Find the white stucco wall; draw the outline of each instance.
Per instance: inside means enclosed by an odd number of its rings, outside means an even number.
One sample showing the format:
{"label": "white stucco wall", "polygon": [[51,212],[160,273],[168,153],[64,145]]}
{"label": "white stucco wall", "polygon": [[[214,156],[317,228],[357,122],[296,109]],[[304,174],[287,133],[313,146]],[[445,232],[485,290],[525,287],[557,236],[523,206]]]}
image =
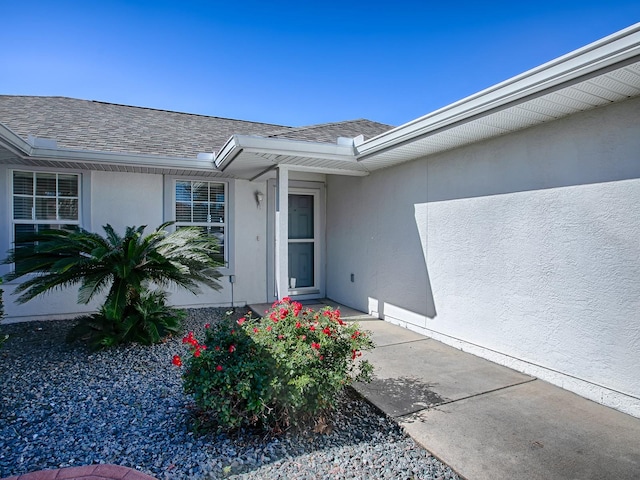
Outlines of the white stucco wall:
{"label": "white stucco wall", "polygon": [[[173,291],[171,295],[172,302],[178,305],[197,307],[216,305],[231,305],[232,296],[234,305],[244,305],[250,303],[260,303],[265,302],[267,289],[266,284],[266,223],[267,213],[266,200],[259,209],[255,199],[255,191],[266,193],[266,182],[251,182],[243,180],[235,180],[229,204],[231,228],[230,246],[233,250],[231,267],[219,281],[223,288],[219,291],[214,291],[208,288],[204,287],[201,294],[195,296],[189,292],[182,290]],[[235,276],[235,283],[231,284],[230,275]]]}
{"label": "white stucco wall", "polygon": [[[230,306],[233,297],[234,306],[248,303],[260,303],[266,301],[266,206],[258,207],[255,200],[255,191],[266,191],[266,183],[229,180],[229,246],[233,252],[230,268],[225,270],[220,282],[223,288],[218,292],[204,287],[199,295],[177,289],[170,289],[170,300],[174,305],[187,307]],[[166,184],[164,175],[90,171],[80,172],[83,176],[82,209],[83,227],[103,234],[102,226],[109,223],[119,232],[124,232],[126,226],[148,225],[147,233],[170,218],[172,209],[165,206]],[[16,305],[13,299],[14,284],[3,284],[7,321],[19,321],[39,319],[67,318],[96,310],[100,304],[99,300],[87,305],[77,305],[77,290],[71,289],[50,293],[22,305]],[[0,166],[0,184],[8,188],[1,193],[7,199],[0,208],[0,214],[10,226],[11,214],[7,206],[11,203],[8,180],[10,167]],[[10,246],[10,228],[5,228],[0,236],[0,245],[5,253]],[[8,266],[2,266],[1,274],[8,272]],[[229,275],[234,275],[235,283],[231,284]]]}
{"label": "white stucco wall", "polygon": [[640,216],[635,213],[640,202],[640,98],[576,115],[514,134],[381,171],[362,179],[329,177],[327,231],[328,256],[328,296],[356,308],[377,310],[383,318],[426,334],[457,347],[542,378],[605,404],[640,417],[640,321]]}
{"label": "white stucco wall", "polygon": [[118,232],[123,232],[127,226],[134,226],[148,225],[148,232],[163,222],[163,175],[95,171],[91,173],[91,199],[89,208],[91,209],[91,226],[86,228],[103,234],[102,225],[109,224]]}

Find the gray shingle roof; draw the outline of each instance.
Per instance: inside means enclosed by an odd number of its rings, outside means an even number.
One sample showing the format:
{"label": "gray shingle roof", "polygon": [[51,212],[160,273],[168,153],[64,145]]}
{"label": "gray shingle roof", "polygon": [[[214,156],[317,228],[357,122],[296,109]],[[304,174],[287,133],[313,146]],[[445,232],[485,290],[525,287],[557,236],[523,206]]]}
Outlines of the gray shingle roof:
{"label": "gray shingle roof", "polygon": [[338,137],[355,137],[361,134],[367,139],[374,137],[392,128],[391,126],[365,119],[357,119],[353,120],[321,124],[292,128],[283,129],[269,134],[268,137],[272,137],[323,142],[335,142]]}
{"label": "gray shingle roof", "polygon": [[29,135],[56,140],[60,148],[163,155],[172,157],[195,158],[199,152],[218,151],[233,134],[253,135],[325,142],[335,142],[338,136],[354,137],[362,133],[368,139],[393,127],[362,119],[302,127],[293,127],[130,106],[62,97],[45,97],[0,95],[0,122],[26,140]]}

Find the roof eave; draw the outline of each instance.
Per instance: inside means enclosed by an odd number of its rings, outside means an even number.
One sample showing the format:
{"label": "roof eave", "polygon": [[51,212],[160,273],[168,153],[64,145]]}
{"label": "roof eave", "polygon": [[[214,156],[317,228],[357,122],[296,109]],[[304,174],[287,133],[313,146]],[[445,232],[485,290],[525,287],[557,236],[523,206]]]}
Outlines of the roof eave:
{"label": "roof eave", "polygon": [[216,170],[213,160],[173,157],[148,154],[140,154],[120,152],[110,152],[86,150],[79,150],[56,147],[50,148],[34,146],[0,123],[0,144],[22,159],[27,159],[32,162],[66,162],[74,164],[89,164],[94,163],[104,165],[114,165],[128,167],[145,167],[165,169],[180,169],[212,171]]}
{"label": "roof eave", "polygon": [[110,152],[82,150],[37,148],[33,148],[29,156],[32,160],[63,161],[77,163],[95,163],[116,165],[134,167],[148,167],[170,169],[211,170],[215,170],[214,161],[189,158],[173,157],[145,154]]}
{"label": "roof eave", "polygon": [[[240,158],[239,162],[246,160],[248,155],[253,157],[254,168],[266,172],[281,165],[293,170],[310,171],[321,173],[337,173],[362,175],[367,173],[357,161],[353,142],[349,143],[331,143],[315,142],[276,138],[269,138],[247,135],[233,135],[216,155],[215,165],[222,172],[232,175],[237,175],[239,171],[234,161]],[[309,159],[327,161],[333,165],[324,168],[318,167],[308,164]],[[249,179],[256,178],[250,175]]]}
{"label": "roof eave", "polygon": [[498,84],[391,130],[366,141],[357,147],[357,160],[362,160],[372,155],[454,124],[460,123],[554,89],[565,86],[596,73],[613,67],[640,56],[640,22],[632,26]]}
{"label": "roof eave", "polygon": [[2,123],[0,123],[0,144],[16,155],[21,157],[30,154],[33,148],[31,144],[30,144]]}
{"label": "roof eave", "polygon": [[227,142],[216,156],[215,166],[224,171],[240,151],[251,153],[321,158],[324,159],[356,162],[354,145],[347,145],[276,138],[270,138],[248,135],[233,135]]}

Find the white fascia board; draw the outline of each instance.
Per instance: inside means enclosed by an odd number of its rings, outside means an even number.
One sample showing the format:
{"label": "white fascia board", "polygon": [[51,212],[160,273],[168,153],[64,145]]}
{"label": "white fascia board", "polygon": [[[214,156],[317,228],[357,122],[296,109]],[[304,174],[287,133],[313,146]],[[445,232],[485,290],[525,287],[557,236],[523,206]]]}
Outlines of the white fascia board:
{"label": "white fascia board", "polygon": [[22,156],[29,155],[32,150],[32,145],[16,134],[10,129],[1,123],[0,124],[0,143],[17,155]]}
{"label": "white fascia board", "polygon": [[215,170],[214,162],[210,160],[202,160],[198,159],[139,154],[68,149],[35,147],[17,135],[4,125],[0,123],[0,142],[20,157],[32,160],[61,161],[76,163],[94,163],[109,164],[136,167],[144,166],[149,167],[196,170]]}
{"label": "white fascia board", "polygon": [[[236,135],[232,135],[227,141],[224,145],[217,153],[214,161],[215,167],[222,170],[225,167],[241,152],[241,148],[239,148],[239,144],[237,140]],[[224,167],[221,166],[225,163]]]}
{"label": "white fascia board", "polygon": [[216,167],[224,171],[238,154],[242,152],[260,154],[307,157],[341,161],[353,163],[357,163],[353,145],[342,145],[330,143],[313,142],[276,138],[269,138],[247,135],[235,135],[230,138],[217,155],[215,162]]}
{"label": "white fascia board", "polygon": [[189,158],[169,157],[154,155],[80,150],[36,148],[33,148],[29,158],[35,160],[50,160],[83,163],[96,163],[120,165],[134,167],[150,167],[180,169],[215,170],[214,162],[211,160],[201,160]]}
{"label": "white fascia board", "polygon": [[472,118],[541,93],[570,82],[574,82],[598,71],[609,68],[640,55],[640,22],[595,42],[468,97],[400,126],[366,141],[357,147],[358,159],[370,155],[431,132]]}

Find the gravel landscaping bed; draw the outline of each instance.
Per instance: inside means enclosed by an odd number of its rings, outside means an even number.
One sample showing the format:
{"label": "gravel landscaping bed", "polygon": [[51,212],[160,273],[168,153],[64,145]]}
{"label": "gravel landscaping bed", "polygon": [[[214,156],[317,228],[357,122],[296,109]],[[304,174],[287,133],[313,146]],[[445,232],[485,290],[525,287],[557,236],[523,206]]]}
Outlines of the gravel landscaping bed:
{"label": "gravel landscaping bed", "polygon": [[[161,479],[245,478],[266,479],[357,479],[361,478],[418,479],[458,479],[455,473],[421,448],[395,423],[350,390],[341,399],[332,433],[325,434],[286,434],[275,438],[253,432],[241,432],[233,435],[195,434],[189,429],[191,401],[182,391],[181,370],[170,363],[174,354],[184,355],[187,351],[180,338],[173,338],[162,344],[149,347],[134,345],[94,353],[81,346],[65,344],[64,339],[73,320],[2,325],[2,332],[11,335],[0,353],[0,478],[36,470],[101,463],[111,463],[134,468]],[[186,328],[201,336],[204,323],[217,321],[225,309],[195,309],[189,311]]]}

